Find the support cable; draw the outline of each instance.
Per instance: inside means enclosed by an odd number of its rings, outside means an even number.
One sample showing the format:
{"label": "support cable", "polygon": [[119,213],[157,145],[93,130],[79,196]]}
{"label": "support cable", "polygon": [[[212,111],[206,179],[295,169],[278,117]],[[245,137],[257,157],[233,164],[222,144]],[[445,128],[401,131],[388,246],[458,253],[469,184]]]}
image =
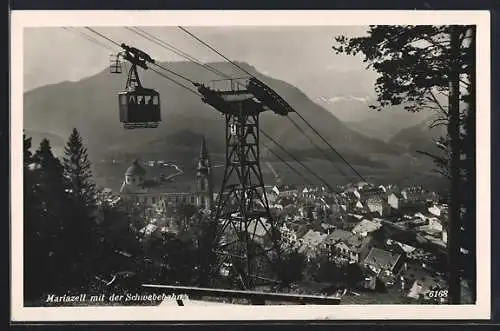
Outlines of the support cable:
{"label": "support cable", "polygon": [[[322,141],[326,143],[333,152],[359,177],[366,182],[366,179],[351,165],[349,161],[344,158],[311,124],[302,116],[299,112],[295,111],[300,118],[312,129],[314,133],[320,137]],[[179,30],[180,29],[190,36],[198,41],[233,65],[238,68],[245,73],[258,80],[258,78],[227,57],[219,51],[192,33],[182,26],[178,26]],[[305,134],[304,132],[301,133]]]}
{"label": "support cable", "polygon": [[[305,169],[322,182],[329,188],[331,189],[330,185],[329,185],[308,167],[299,160],[289,152],[287,151],[270,136],[261,129],[260,128],[260,132],[264,135],[279,148],[301,165]],[[159,75],[165,78],[179,86],[198,96],[201,96],[197,91],[190,88],[172,78],[153,68],[149,68],[154,72]],[[273,151],[269,149],[270,152],[286,165],[290,168],[302,178],[307,181],[306,177],[304,176],[296,169]],[[109,41],[121,48],[121,44],[109,38],[95,30],[87,27],[88,30]],[[160,68],[167,71],[192,83],[194,83],[193,81],[173,71],[162,66],[155,64]],[[95,43],[103,47],[109,48],[96,40]]]}
{"label": "support cable", "polygon": [[316,178],[324,184],[331,190],[333,190],[331,186],[313,171],[298,159],[290,153],[282,146],[277,142],[269,135],[263,131],[264,130],[259,129],[262,134],[269,140],[274,143],[277,147],[290,157],[293,159]]}

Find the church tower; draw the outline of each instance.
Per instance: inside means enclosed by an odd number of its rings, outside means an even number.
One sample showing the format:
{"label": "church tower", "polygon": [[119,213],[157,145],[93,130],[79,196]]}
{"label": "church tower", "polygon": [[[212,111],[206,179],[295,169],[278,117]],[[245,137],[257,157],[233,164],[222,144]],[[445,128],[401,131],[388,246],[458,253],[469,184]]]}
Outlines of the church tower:
{"label": "church tower", "polygon": [[211,166],[210,161],[208,155],[205,137],[202,138],[200,155],[197,166],[196,181],[196,207],[207,210],[211,210],[213,206],[213,192]]}
{"label": "church tower", "polygon": [[125,175],[125,179],[120,190],[121,193],[133,193],[139,190],[140,185],[144,183],[145,179],[146,172],[144,168],[140,165],[139,160],[136,159],[132,164],[126,171]]}

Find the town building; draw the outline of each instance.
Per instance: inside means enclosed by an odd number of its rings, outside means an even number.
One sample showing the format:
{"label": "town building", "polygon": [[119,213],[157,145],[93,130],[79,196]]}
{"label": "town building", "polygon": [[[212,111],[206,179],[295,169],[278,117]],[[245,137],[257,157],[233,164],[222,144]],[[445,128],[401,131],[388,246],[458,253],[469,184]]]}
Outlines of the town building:
{"label": "town building", "polygon": [[279,184],[275,186],[274,186],[272,190],[276,196],[281,198],[286,197],[296,197],[298,194],[298,188],[293,185],[287,185]]}
{"label": "town building", "polygon": [[390,210],[390,206],[387,200],[386,191],[385,187],[369,187],[367,186],[360,190],[360,200],[363,204],[369,213],[379,214],[377,216],[385,216],[389,214]]}
{"label": "town building", "polygon": [[120,190],[120,195],[124,201],[135,203],[145,206],[152,207],[158,206],[165,211],[170,206],[183,205],[193,205],[200,209],[211,209],[213,204],[213,187],[210,162],[208,156],[205,139],[203,139],[197,169],[195,181],[195,190],[192,191],[184,190],[173,181],[167,180],[162,176],[159,180],[155,178],[147,178],[147,172],[137,159],[132,164],[126,171],[125,178]]}
{"label": "town building", "polygon": [[323,244],[329,252],[342,258],[348,261],[359,263],[364,259],[373,245],[374,241],[372,236],[360,236],[356,235],[351,232],[339,229],[336,229],[329,234],[324,240]]}
{"label": "town building", "polygon": [[405,208],[420,208],[424,206],[427,200],[428,193],[427,195],[427,193],[422,187],[416,186],[412,187],[409,187],[401,191],[401,195],[403,196],[404,200]]}
{"label": "town building", "polygon": [[389,206],[393,209],[398,210],[404,207],[404,197],[399,193],[395,191],[388,194],[388,202]]}
{"label": "town building", "polygon": [[304,254],[308,260],[314,258],[319,251],[320,245],[327,236],[326,234],[316,231],[310,229],[305,235],[298,239],[300,245],[299,252]]}
{"label": "town building", "polygon": [[380,221],[376,220],[371,221],[366,219],[364,219],[356,225],[352,230],[353,234],[365,237],[366,236],[370,233],[374,232],[382,227],[382,223]]}
{"label": "town building", "polygon": [[403,262],[403,259],[401,254],[390,252],[379,248],[373,247],[368,254],[364,260],[363,263],[364,266],[372,270],[374,273],[379,274],[383,272],[387,272],[393,274],[397,274],[401,267]]}

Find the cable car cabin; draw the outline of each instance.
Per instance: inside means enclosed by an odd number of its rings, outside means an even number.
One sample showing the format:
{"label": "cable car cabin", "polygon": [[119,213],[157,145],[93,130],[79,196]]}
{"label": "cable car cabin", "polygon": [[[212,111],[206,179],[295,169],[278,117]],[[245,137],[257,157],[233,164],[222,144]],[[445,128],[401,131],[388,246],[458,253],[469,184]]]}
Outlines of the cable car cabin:
{"label": "cable car cabin", "polygon": [[125,129],[144,128],[157,128],[161,119],[160,100],[159,93],[152,89],[137,87],[132,90],[127,90],[119,93],[119,113],[120,121]]}

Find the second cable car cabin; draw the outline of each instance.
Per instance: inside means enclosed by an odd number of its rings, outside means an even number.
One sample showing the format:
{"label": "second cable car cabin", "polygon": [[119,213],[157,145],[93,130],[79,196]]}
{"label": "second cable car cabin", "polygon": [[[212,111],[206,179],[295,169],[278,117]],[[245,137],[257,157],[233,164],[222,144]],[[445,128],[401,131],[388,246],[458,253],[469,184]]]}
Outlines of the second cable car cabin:
{"label": "second cable car cabin", "polygon": [[160,95],[155,90],[143,87],[139,78],[137,70],[137,65],[144,69],[148,69],[146,62],[154,63],[154,60],[145,53],[133,47],[122,44],[121,46],[125,51],[118,54],[112,62],[111,69],[111,73],[121,73],[121,68],[120,57],[130,62],[132,65],[129,71],[125,90],[118,94],[119,102],[119,119],[125,129],[146,128],[157,128],[161,119]]}
{"label": "second cable car cabin", "polygon": [[152,89],[136,87],[133,89],[128,89],[119,93],[119,115],[120,121],[125,129],[144,128],[157,128],[161,119],[160,97],[159,93]]}

